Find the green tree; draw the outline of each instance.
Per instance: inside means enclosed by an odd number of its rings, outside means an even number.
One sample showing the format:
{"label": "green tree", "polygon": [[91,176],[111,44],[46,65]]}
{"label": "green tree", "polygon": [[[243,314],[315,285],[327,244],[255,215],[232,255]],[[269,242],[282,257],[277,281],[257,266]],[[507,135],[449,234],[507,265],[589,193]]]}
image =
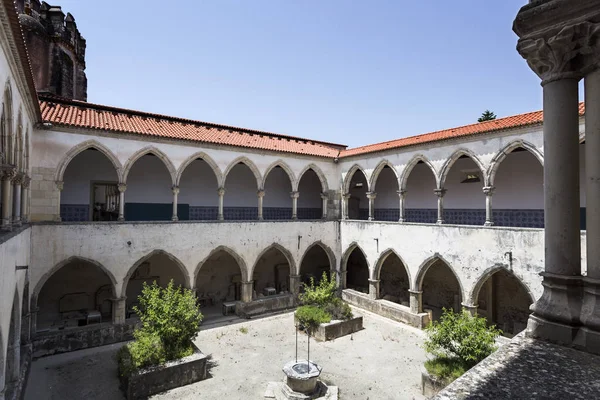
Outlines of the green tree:
{"label": "green tree", "polygon": [[496,114],[489,110],[485,110],[482,114],[481,117],[478,118],[478,122],[482,122],[486,121],[495,120],[496,118]]}

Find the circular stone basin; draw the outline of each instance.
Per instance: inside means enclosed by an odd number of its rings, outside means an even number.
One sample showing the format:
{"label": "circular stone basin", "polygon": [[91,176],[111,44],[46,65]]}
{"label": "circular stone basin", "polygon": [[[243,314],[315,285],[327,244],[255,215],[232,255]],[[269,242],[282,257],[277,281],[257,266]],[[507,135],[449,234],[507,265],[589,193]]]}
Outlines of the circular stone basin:
{"label": "circular stone basin", "polygon": [[298,362],[294,361],[290,361],[282,368],[287,377],[287,385],[292,391],[304,394],[309,394],[314,392],[322,369],[319,365],[313,362],[309,362],[306,360],[299,360]]}

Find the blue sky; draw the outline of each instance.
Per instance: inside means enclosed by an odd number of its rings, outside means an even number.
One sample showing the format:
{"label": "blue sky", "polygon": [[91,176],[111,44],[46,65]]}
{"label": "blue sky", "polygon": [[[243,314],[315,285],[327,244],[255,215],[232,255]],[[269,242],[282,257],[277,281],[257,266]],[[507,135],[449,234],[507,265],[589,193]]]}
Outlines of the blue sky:
{"label": "blue sky", "polygon": [[87,42],[88,101],[158,113],[346,144],[352,147],[473,123],[486,108],[504,116],[541,109],[542,90],[538,79],[515,50],[517,36],[511,31],[512,21],[525,0],[482,1],[478,0],[430,1],[252,0],[104,1],[56,0],[65,12],[71,12]]}

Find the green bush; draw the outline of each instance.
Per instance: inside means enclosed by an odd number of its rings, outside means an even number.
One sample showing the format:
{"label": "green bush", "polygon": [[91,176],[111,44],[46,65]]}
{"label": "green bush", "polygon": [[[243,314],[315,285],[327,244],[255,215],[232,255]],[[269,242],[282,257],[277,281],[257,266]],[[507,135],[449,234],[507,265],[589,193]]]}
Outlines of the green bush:
{"label": "green bush", "polygon": [[337,297],[337,285],[334,279],[329,279],[327,272],[323,272],[322,277],[318,285],[315,285],[314,278],[311,276],[309,285],[304,284],[304,293],[300,295],[301,304],[310,305],[324,306]]}
{"label": "green bush", "polygon": [[459,360],[468,369],[482,360],[496,350],[495,339],[502,333],[494,326],[488,327],[486,319],[482,317],[473,316],[467,311],[456,313],[452,310],[444,309],[440,320],[432,323],[426,329],[428,338],[425,342],[425,350],[438,358],[453,359]]}
{"label": "green bush", "polygon": [[353,315],[351,308],[348,304],[341,299],[337,297],[335,297],[328,303],[323,307],[324,311],[330,315],[332,319],[339,320],[347,320],[352,319]]}
{"label": "green bush", "polygon": [[295,316],[299,323],[306,329],[309,334],[312,334],[318,327],[322,323],[327,323],[331,321],[331,316],[323,309],[313,305],[306,305],[299,307],[296,311]]}
{"label": "green bush", "polygon": [[435,376],[449,383],[455,380],[465,373],[467,369],[461,359],[453,358],[437,357],[425,362],[425,368],[430,375]]}
{"label": "green bush", "polygon": [[192,343],[198,333],[198,328],[203,317],[201,313],[194,294],[191,290],[175,287],[172,279],[166,288],[159,287],[155,282],[151,285],[143,284],[142,293],[138,298],[140,306],[134,306],[134,310],[141,319],[141,327],[135,330],[134,335],[135,340],[122,348],[118,353],[120,376],[128,376],[133,372],[141,368],[162,364],[167,361],[184,357],[192,354],[194,350]]}

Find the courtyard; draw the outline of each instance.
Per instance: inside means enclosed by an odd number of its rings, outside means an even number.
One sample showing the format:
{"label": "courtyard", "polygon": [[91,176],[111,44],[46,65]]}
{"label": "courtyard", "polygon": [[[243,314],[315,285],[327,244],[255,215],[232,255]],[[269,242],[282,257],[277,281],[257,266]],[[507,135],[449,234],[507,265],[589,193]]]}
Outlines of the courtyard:
{"label": "courtyard", "polygon": [[[423,399],[420,388],[420,370],[426,358],[423,348],[424,332],[362,310],[354,309],[355,314],[364,316],[364,330],[329,342],[318,342],[311,340],[311,359],[323,367],[322,380],[339,387],[341,399]],[[212,356],[209,379],[157,395],[152,399],[262,399],[268,382],[283,380],[282,366],[295,357],[295,340],[293,312],[253,320],[226,321],[230,324],[222,327],[217,324],[204,326],[194,343],[205,353]],[[115,356],[122,343],[42,358],[33,362],[25,395],[25,400],[64,399],[125,399],[118,387],[117,370]],[[299,338],[299,358],[306,358],[306,336],[301,334]]]}

